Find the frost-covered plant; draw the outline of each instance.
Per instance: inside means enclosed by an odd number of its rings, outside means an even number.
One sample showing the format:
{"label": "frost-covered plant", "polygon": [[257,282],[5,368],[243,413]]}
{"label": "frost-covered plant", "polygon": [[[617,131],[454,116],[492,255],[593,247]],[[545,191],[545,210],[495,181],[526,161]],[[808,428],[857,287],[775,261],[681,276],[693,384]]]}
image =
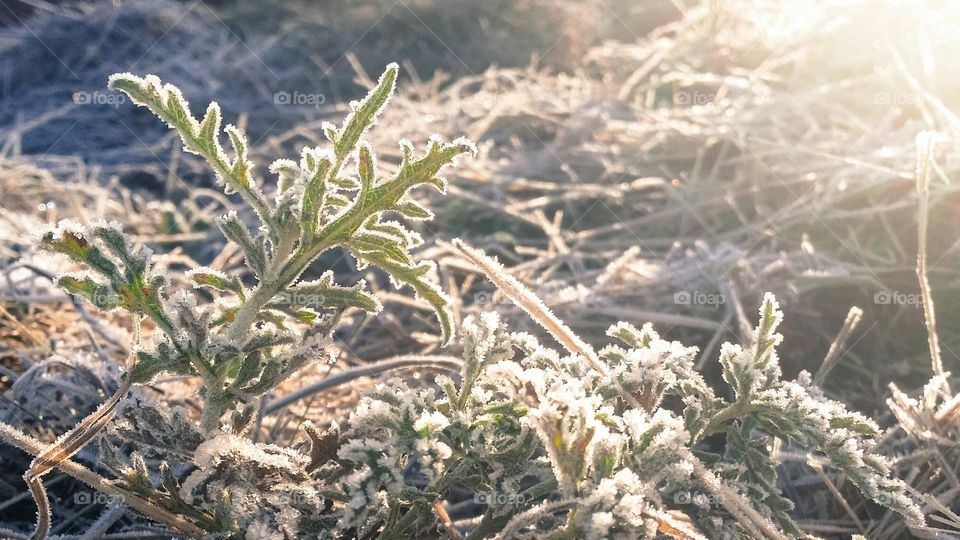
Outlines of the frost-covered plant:
{"label": "frost-covered plant", "polygon": [[[374,314],[382,308],[361,282],[349,287],[336,284],[330,270],[314,280],[300,279],[314,261],[328,250],[340,247],[354,256],[360,266],[373,265],[387,273],[396,287],[407,285],[435,309],[445,343],[454,334],[445,294],[431,280],[434,263],[414,260],[410,250],[423,243],[419,235],[387,217],[392,214],[414,220],[430,219],[433,214],[408,195],[411,189],[428,184],[443,192],[446,183],[438,173],[462,154],[476,151],[465,138],[449,143],[433,137],[421,156],[408,141],[401,142],[402,160],[394,175],[379,174],[372,148],[363,138],[393,93],[399,68],[391,63],[365,98],[351,105],[351,112],[341,126],[323,125],[329,148],[304,148],[299,161],[280,159],[268,168],[278,178],[271,201],[259,187],[243,133],[231,124],[223,128],[233,149],[229,155],[221,145],[221,111],[211,102],[201,120],[194,117],[179,89],[151,75],[143,78],[127,73],[112,75],[109,87],[126,93],[134,103],[150,110],[179,134],[185,149],[206,159],[227,194],[237,193],[252,209],[257,222],[253,231],[237,211],[222,216],[217,222],[226,239],[240,246],[249,274],[230,275],[208,267],[192,268],[187,274],[193,288],[208,291],[174,290],[147,248],[133,245],[117,222],[86,224],[64,221],[38,238],[41,248],[67,256],[84,270],[57,277],[58,285],[105,311],[122,310],[156,327],[152,344],[136,347],[121,389],[107,403],[39,455],[25,476],[40,509],[36,537],[43,538],[50,529],[50,514],[40,477],[75,453],[118,415],[110,429],[137,449],[128,457],[101,439],[103,462],[114,470],[130,493],[180,531],[206,530],[229,536],[246,530],[249,537],[298,537],[311,516],[324,512],[323,499],[309,481],[309,459],[291,450],[247,441],[241,437],[255,416],[258,399],[310,362],[328,356],[332,332],[343,312],[354,307]],[[180,412],[170,414],[144,401],[120,403],[132,384],[145,384],[161,373],[198,376],[201,402],[199,425]],[[160,458],[160,486],[147,468],[144,450]],[[173,472],[174,465],[192,472],[187,478]]]}
{"label": "frost-covered plant", "polygon": [[[429,279],[433,263],[415,261],[409,251],[422,241],[416,233],[385,217],[388,212],[420,221],[433,215],[407,195],[416,186],[431,185],[443,192],[446,183],[437,173],[462,153],[474,151],[472,145],[463,139],[448,143],[432,138],[424,155],[417,156],[409,142],[402,142],[403,160],[397,173],[385,179],[378,174],[372,149],[362,138],[392,94],[398,70],[392,63],[366,98],[352,105],[352,111],[340,128],[327,124],[323,128],[332,148],[304,148],[300,161],[277,160],[268,169],[278,177],[273,202],[267,199],[254,179],[254,164],[247,158],[247,142],[240,130],[229,124],[224,129],[234,150],[231,156],[220,146],[221,114],[217,103],[210,103],[202,120],[195,119],[179,90],[153,76],[142,78],[127,73],[111,76],[110,87],[127,93],[133,102],[150,110],[179,133],[186,150],[206,158],[227,193],[237,192],[255,212],[258,226],[252,231],[236,211],[220,217],[219,226],[225,237],[241,248],[253,282],[209,268],[194,268],[187,274],[195,287],[218,292],[214,303],[204,303],[190,290],[168,291],[165,275],[155,270],[149,249],[133,247],[118,223],[96,223],[86,226],[66,221],[42,236],[41,246],[66,255],[86,268],[85,273],[63,275],[57,283],[104,310],[121,309],[150,319],[159,330],[155,343],[137,352],[137,362],[131,375],[135,383],[146,383],[160,372],[201,376],[203,403],[202,429],[213,432],[225,414],[234,410],[233,424],[239,428],[252,416],[252,403],[307,363],[321,356],[338,317],[350,307],[376,312],[382,307],[359,283],[349,288],[335,284],[331,271],[310,282],[299,277],[326,250],[344,247],[363,265],[371,264],[385,270],[397,286],[408,285],[435,309],[446,341],[453,334],[445,295]],[[344,168],[351,159],[357,163],[355,176]]]}
{"label": "frost-covered plant", "polygon": [[[58,284],[104,310],[122,309],[156,326],[154,343],[137,349],[120,390],[99,410],[47,450],[0,425],[5,437],[39,455],[26,477],[41,508],[37,538],[50,528],[40,476],[69,458],[108,423],[115,440],[99,439],[102,463],[118,480],[92,478],[90,484],[127,493],[130,505],[190,536],[255,539],[444,537],[647,538],[782,538],[802,534],[778,485],[774,439],[799,447],[844,473],[867,497],[903,515],[911,526],[923,523],[923,515],[875,449],[876,423],[821,395],[805,372],[794,381],[783,381],[776,352],[781,311],[772,295],[764,297],[753,341],[745,346],[724,344],[719,357],[727,388],[718,393],[694,368],[695,349],[661,339],[650,326],[614,325],[607,334],[619,342],[596,351],[547,310],[536,297],[484,255],[457,242],[461,251],[568,350],[550,350],[528,334],[513,333],[491,312],[462,323],[463,363],[459,378],[439,377],[435,386],[414,389],[397,380],[381,384],[365,395],[342,429],[335,424],[325,432],[305,425],[309,445],[300,449],[253,442],[243,435],[253,419],[257,400],[312,360],[324,356],[338,318],[350,307],[375,312],[381,307],[362,285],[336,286],[329,271],[313,282],[299,279],[315,259],[329,249],[341,248],[388,273],[396,285],[408,285],[434,307],[446,342],[453,332],[445,296],[428,278],[433,264],[415,261],[409,252],[421,240],[384,213],[424,220],[432,215],[406,194],[423,183],[443,189],[440,169],[474,147],[463,139],[448,144],[433,138],[420,158],[406,142],[397,174],[378,178],[371,148],[361,140],[392,93],[398,69],[392,64],[340,127],[324,126],[332,149],[306,148],[299,163],[280,159],[269,168],[278,178],[275,198],[268,200],[254,181],[243,135],[233,126],[224,127],[233,147],[232,158],[220,147],[220,110],[214,102],[198,121],[177,89],[151,76],[115,75],[110,83],[172,126],[188,149],[208,160],[228,193],[237,192],[255,212],[259,227],[252,232],[236,212],[220,218],[220,229],[242,249],[251,276],[230,275],[205,267],[189,271],[193,287],[212,290],[215,301],[206,302],[189,290],[172,291],[145,248],[135,248],[116,223],[63,224],[41,236],[41,244],[85,266],[85,273],[60,276]],[[184,411],[157,406],[143,395],[120,402],[132,383],[146,383],[162,372],[199,377],[202,408],[199,423]],[[350,159],[356,161],[356,178],[343,169]]]}
{"label": "frost-covered plant", "polygon": [[[781,338],[775,331],[782,315],[770,294],[763,300],[754,344],[745,348],[727,344],[720,355],[725,379],[732,389],[732,401],[718,396],[693,368],[697,350],[662,340],[649,325],[639,329],[622,322],[608,332],[622,343],[598,351],[599,367],[588,366],[580,355],[564,355],[541,345],[529,335],[510,333],[491,312],[463,323],[464,363],[460,380],[440,379],[438,391],[409,388],[400,382],[379,386],[365,397],[353,416],[338,458],[357,467],[341,480],[346,507],[339,525],[363,535],[378,531],[388,537],[427,535],[438,523],[433,506],[441,501],[473,500],[483,504],[482,517],[466,538],[507,537],[529,533],[549,538],[652,538],[658,535],[722,538],[795,536],[802,533],[788,514],[792,506],[777,486],[776,464],[769,449],[774,437],[799,446],[845,473],[866,496],[904,515],[910,524],[924,521],[902,482],[889,477],[887,463],[873,450],[878,429],[872,421],[819,394],[804,373],[795,381],[782,381],[775,350]],[[764,529],[743,516],[752,512],[775,527]],[[628,404],[624,391],[642,405],[639,409]],[[726,498],[735,498],[749,505],[745,510]]]}

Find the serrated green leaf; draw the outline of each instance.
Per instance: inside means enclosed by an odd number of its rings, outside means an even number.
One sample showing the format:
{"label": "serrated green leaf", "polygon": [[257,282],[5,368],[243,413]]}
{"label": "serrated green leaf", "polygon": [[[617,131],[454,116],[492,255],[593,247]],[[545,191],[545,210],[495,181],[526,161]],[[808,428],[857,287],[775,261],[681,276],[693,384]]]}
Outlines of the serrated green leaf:
{"label": "serrated green leaf", "polygon": [[168,366],[164,359],[144,351],[137,352],[137,362],[130,371],[129,374],[134,384],[145,384],[150,382],[154,377],[168,368]]}
{"label": "serrated green leaf", "polygon": [[375,121],[377,116],[386,104],[393,92],[399,68],[396,64],[390,64],[380,77],[377,84],[367,95],[364,99],[359,102],[345,121],[342,127],[334,137],[334,142],[337,158],[341,160],[355,147],[363,134]]}
{"label": "serrated green leaf", "polygon": [[299,173],[299,169],[297,165],[294,161],[287,159],[278,159],[269,166],[269,171],[278,176],[278,191],[282,193],[286,192],[293,184]]}
{"label": "serrated green leaf", "polygon": [[347,242],[347,246],[353,251],[364,254],[373,253],[379,253],[391,260],[401,264],[408,265],[412,264],[412,260],[405,250],[402,244],[402,239],[395,238],[382,233],[365,232],[367,233],[357,233]]}
{"label": "serrated green leaf", "polygon": [[[363,282],[354,287],[345,287],[334,285],[331,280],[322,278],[318,281],[304,282],[288,288],[280,294],[274,304],[281,303],[285,306],[295,308],[313,308],[344,309],[350,307],[355,307],[373,313],[379,312],[382,306],[374,297],[362,290]],[[323,277],[330,277],[331,273],[326,273]]]}
{"label": "serrated green leaf", "polygon": [[394,206],[392,209],[407,218],[415,220],[428,220],[434,218],[434,213],[415,201],[411,200],[406,200]]}
{"label": "serrated green leaf", "polygon": [[332,185],[340,189],[348,191],[356,190],[360,187],[360,183],[357,179],[350,177],[338,176],[338,177],[331,179],[330,182]]}
{"label": "serrated green leaf", "polygon": [[237,277],[229,276],[219,271],[207,268],[201,268],[191,271],[188,275],[195,286],[200,287],[207,287],[224,292],[232,292],[243,298],[244,295],[243,288]]}
{"label": "serrated green leaf", "polygon": [[282,372],[282,367],[277,360],[273,359],[267,361],[260,373],[256,382],[242,389],[243,393],[253,396],[258,395],[269,390],[275,386]]}
{"label": "serrated green leaf", "polygon": [[447,344],[453,335],[453,329],[452,316],[449,310],[449,299],[435,284],[422,278],[433,268],[427,262],[416,266],[409,266],[401,264],[385,256],[381,252],[359,253],[354,252],[354,256],[369,263],[376,265],[385,270],[396,284],[405,284],[413,288],[419,298],[429,303],[433,308],[442,330],[442,343]]}
{"label": "serrated green leaf", "polygon": [[315,164],[315,168],[307,185],[304,190],[301,213],[303,225],[304,242],[309,242],[318,231],[322,210],[326,204],[326,191],[325,180],[333,164],[328,158],[322,158]]}
{"label": "serrated green leaf", "polygon": [[367,144],[361,144],[358,151],[358,158],[357,169],[360,181],[361,196],[374,186],[376,181],[376,171],[371,149]]}
{"label": "serrated green leaf", "polygon": [[248,266],[262,279],[265,272],[267,261],[267,256],[263,244],[254,240],[249,231],[236,213],[231,213],[221,217],[218,221],[218,224],[225,237],[239,245],[244,254]]}
{"label": "serrated green leaf", "polygon": [[338,194],[331,193],[327,195],[325,202],[327,206],[332,207],[345,207],[350,204],[350,200],[345,197]]}

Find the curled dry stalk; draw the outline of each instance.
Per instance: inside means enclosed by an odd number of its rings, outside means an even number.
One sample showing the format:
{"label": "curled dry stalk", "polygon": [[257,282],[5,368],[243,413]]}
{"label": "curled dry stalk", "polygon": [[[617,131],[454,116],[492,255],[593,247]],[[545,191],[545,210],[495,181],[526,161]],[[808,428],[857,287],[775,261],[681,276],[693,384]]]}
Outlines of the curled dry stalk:
{"label": "curled dry stalk", "polygon": [[[44,540],[49,534],[51,522],[51,512],[48,497],[41,478],[61,463],[74,455],[99,433],[114,416],[118,404],[125,398],[131,387],[132,381],[128,373],[123,379],[119,388],[107,401],[102,404],[90,415],[56,441],[34,457],[29,468],[23,476],[38,508],[38,516],[35,531],[31,538],[38,540]],[[136,362],[132,354],[129,363]]]}
{"label": "curled dry stalk", "polygon": [[[40,443],[8,425],[0,423],[0,437],[10,444],[35,456],[23,477],[37,506],[37,522],[33,533],[30,538],[34,540],[43,540],[48,537],[51,525],[51,511],[48,497],[41,478],[53,469],[58,468],[97,489],[120,496],[131,506],[152,518],[168,524],[176,530],[191,534],[203,533],[200,529],[179,517],[172,515],[148,501],[114,486],[109,481],[69,460],[97,435],[115,415],[118,404],[126,397],[132,385],[131,369],[136,365],[136,354],[131,354],[127,361],[126,371],[116,392],[87,417],[53,443],[44,448]],[[135,341],[139,341],[140,331],[139,321],[135,320]]]}
{"label": "curled dry stalk", "polygon": [[[174,530],[192,537],[202,537],[206,532],[182,517],[172,514],[152,502],[118,486],[113,482],[70,459],[65,459],[57,463],[56,468],[68,475],[101,492],[121,500],[127,505],[151,520],[168,525]],[[31,455],[39,455],[46,449],[46,445],[40,441],[23,433],[19,430],[5,423],[0,422],[0,437],[7,443]]]}
{"label": "curled dry stalk", "polygon": [[[132,386],[132,378],[130,372],[136,364],[136,354],[131,354],[127,361],[127,371],[122,377],[121,383],[116,392],[90,415],[37,455],[32,461],[30,467],[23,476],[38,508],[38,516],[35,531],[31,538],[35,540],[44,540],[49,534],[51,522],[51,512],[48,497],[42,481],[43,476],[79,451],[102,430],[115,415],[117,406],[126,396]],[[139,341],[140,330],[139,321],[135,320],[135,341]]]}

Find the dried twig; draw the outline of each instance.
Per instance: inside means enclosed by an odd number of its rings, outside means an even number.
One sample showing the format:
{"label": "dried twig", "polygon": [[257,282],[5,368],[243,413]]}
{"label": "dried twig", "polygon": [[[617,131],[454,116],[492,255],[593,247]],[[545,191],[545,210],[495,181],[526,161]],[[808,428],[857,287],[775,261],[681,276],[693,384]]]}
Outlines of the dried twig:
{"label": "dried twig", "polygon": [[409,355],[357,366],[331,375],[304,387],[271,401],[264,406],[263,414],[267,415],[282,409],[302,399],[342,385],[357,378],[374,376],[384,372],[397,369],[414,367],[428,369],[460,370],[462,364],[462,360],[448,356],[416,355]]}
{"label": "dried twig", "polygon": [[850,309],[840,330],[831,345],[820,367],[814,377],[813,382],[819,385],[840,359],[840,353],[847,340],[859,323],[864,312],[859,308],[853,305]]}
{"label": "dried twig", "polygon": [[[99,407],[90,415],[41,452],[37,453],[28,470],[23,476],[38,507],[37,525],[33,536],[34,540],[44,540],[49,533],[51,520],[51,512],[47,495],[41,477],[74,455],[99,433],[113,417],[117,406],[126,396],[132,384],[132,378],[128,374],[112,397]],[[127,363],[128,370],[133,367],[136,361],[136,354],[131,354]],[[138,341],[140,336],[139,321],[135,321],[135,333]]]}
{"label": "dried twig", "polygon": [[935,133],[927,130],[918,134],[916,142],[917,146],[916,177],[918,196],[918,249],[916,270],[919,282],[923,304],[933,375],[942,376],[944,372],[936,326],[935,312],[931,289],[927,274],[927,256],[926,249],[928,224],[929,182]]}

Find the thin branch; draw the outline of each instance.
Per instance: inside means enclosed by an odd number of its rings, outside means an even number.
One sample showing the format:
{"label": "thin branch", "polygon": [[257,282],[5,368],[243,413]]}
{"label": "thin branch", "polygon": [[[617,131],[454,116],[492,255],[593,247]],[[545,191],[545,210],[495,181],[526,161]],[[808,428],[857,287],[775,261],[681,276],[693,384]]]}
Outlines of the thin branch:
{"label": "thin branch", "polygon": [[462,361],[453,357],[425,355],[407,355],[351,368],[331,375],[293,392],[284,395],[266,404],[263,411],[264,415],[270,414],[282,409],[299,400],[341,385],[358,378],[376,375],[388,371],[410,367],[432,368],[458,371],[462,366]]}

